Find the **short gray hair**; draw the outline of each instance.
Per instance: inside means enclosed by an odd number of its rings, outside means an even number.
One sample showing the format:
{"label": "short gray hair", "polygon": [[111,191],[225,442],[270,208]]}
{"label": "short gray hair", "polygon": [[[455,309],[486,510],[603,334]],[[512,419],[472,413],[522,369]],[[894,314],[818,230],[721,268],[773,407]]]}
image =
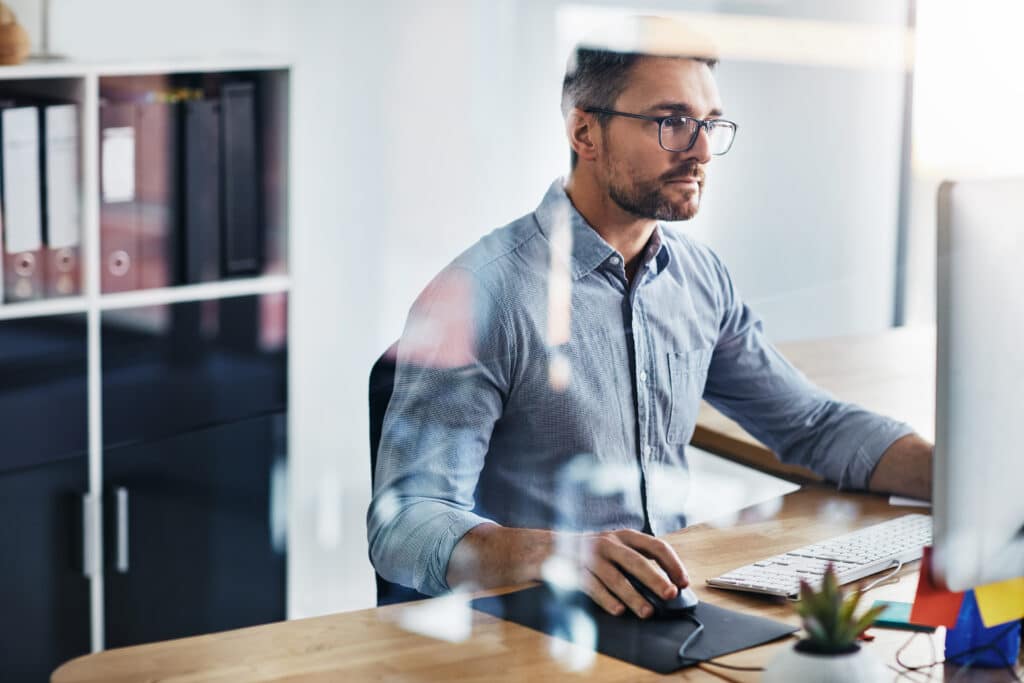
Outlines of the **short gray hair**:
{"label": "short gray hair", "polygon": [[[613,108],[615,102],[628,84],[631,72],[636,63],[646,57],[668,56],[672,58],[691,59],[701,62],[714,69],[717,59],[706,51],[696,50],[693,56],[681,54],[664,54],[657,50],[648,52],[615,50],[601,47],[588,43],[581,43],[575,47],[569,59],[563,81],[561,107],[563,116],[567,116],[573,108]],[[670,23],[658,18],[639,17],[634,20],[650,22],[655,21]],[[571,149],[571,167],[575,168],[579,157]],[[609,117],[603,114],[597,114],[598,122],[603,126]]]}

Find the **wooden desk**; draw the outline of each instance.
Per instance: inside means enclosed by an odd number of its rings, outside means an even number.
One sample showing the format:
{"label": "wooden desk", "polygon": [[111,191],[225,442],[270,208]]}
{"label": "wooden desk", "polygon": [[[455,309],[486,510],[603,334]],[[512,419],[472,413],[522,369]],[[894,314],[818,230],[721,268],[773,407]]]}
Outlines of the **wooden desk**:
{"label": "wooden desk", "polygon": [[[326,616],[97,653],[65,663],[52,676],[54,683],[120,683],[143,680],[181,683],[199,681],[342,681],[555,680],[583,678],[605,681],[645,681],[660,677],[618,660],[596,654],[581,671],[571,671],[551,653],[554,639],[519,625],[466,609],[464,601],[430,601]],[[890,507],[884,497],[864,494],[841,494],[815,485],[749,510],[723,528],[703,523],[666,537],[684,559],[699,597],[714,604],[798,624],[787,601],[713,589],[704,585],[705,580],[752,561],[906,513],[910,509]],[[784,352],[810,377],[843,398],[908,421],[929,437],[932,433],[934,334],[928,329],[896,331],[869,338],[784,345]],[[711,412],[703,413],[699,432],[703,446],[757,466],[778,471],[771,454],[734,424]],[[874,588],[867,598],[910,601],[915,593],[917,562],[901,570],[899,583]],[[907,632],[873,629],[876,640],[868,645],[884,662],[895,666],[895,652],[912,637]],[[674,674],[680,680],[756,681],[760,674],[728,671],[703,665]],[[931,641],[939,658],[943,649],[940,635],[916,635],[904,654],[904,662],[920,664],[932,661]],[[742,666],[761,666],[789,641],[738,652],[719,661]],[[412,622],[427,625],[466,626],[462,642],[449,642],[410,631]],[[906,678],[915,681],[937,681],[956,674],[955,667],[937,666]],[[1007,680],[1007,671],[967,671],[969,680]]]}
{"label": "wooden desk", "polygon": [[[121,683],[158,680],[167,683],[206,681],[348,681],[553,680],[585,678],[601,681],[647,681],[660,676],[618,660],[597,654],[582,671],[570,671],[552,655],[552,638],[513,623],[465,609],[464,604],[435,600],[281,623],[97,653],[64,663],[52,676],[53,683]],[[902,514],[909,510],[889,506],[883,497],[860,494],[840,494],[813,485],[777,500],[777,511],[772,504],[749,510],[728,529],[701,524],[666,537],[685,560],[699,598],[710,603],[797,624],[790,604],[783,600],[707,588],[704,580],[754,560]],[[417,619],[428,624],[457,623],[461,615],[471,623],[471,634],[462,642],[447,642],[408,631],[402,623]],[[917,569],[916,563],[901,570],[900,582],[871,590],[870,599],[913,600]],[[866,645],[884,661],[895,665],[894,652],[911,637],[907,632],[873,629],[876,641]],[[675,673],[677,679],[756,681],[759,674],[728,671],[704,665]],[[759,666],[792,641],[782,641],[727,656],[719,661],[742,666]],[[906,652],[905,662],[931,662],[930,637],[941,658],[942,638],[918,634]],[[1006,671],[971,672],[970,680],[1006,680]],[[943,680],[944,667],[938,666],[909,680]],[[955,673],[949,666],[944,675]]]}

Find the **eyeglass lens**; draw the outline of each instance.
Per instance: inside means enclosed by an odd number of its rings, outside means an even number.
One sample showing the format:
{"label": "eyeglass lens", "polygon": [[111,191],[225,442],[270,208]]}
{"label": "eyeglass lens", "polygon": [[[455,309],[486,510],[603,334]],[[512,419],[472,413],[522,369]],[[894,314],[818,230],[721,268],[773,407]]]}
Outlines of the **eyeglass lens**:
{"label": "eyeglass lens", "polygon": [[[671,151],[686,151],[691,148],[696,140],[701,123],[697,120],[686,117],[673,117],[663,121],[660,132],[662,146]],[[731,146],[735,132],[734,126],[727,122],[711,120],[706,124],[711,154],[716,155],[724,154]]]}

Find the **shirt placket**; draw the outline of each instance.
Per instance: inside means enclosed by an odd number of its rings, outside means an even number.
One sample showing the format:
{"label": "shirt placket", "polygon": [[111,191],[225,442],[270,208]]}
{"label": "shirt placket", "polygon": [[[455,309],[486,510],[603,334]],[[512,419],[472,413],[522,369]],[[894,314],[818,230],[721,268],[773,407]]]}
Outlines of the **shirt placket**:
{"label": "shirt placket", "polygon": [[629,293],[628,302],[628,313],[633,337],[634,373],[633,379],[636,401],[638,461],[641,469],[644,492],[643,499],[645,508],[644,514],[653,532],[655,521],[651,511],[652,505],[650,479],[651,469],[650,465],[654,462],[655,450],[651,437],[650,422],[652,418],[651,392],[650,387],[653,380],[653,368],[649,351],[651,347],[645,317],[644,299],[641,294],[643,286],[649,275],[648,268],[641,268],[637,274],[637,280]]}

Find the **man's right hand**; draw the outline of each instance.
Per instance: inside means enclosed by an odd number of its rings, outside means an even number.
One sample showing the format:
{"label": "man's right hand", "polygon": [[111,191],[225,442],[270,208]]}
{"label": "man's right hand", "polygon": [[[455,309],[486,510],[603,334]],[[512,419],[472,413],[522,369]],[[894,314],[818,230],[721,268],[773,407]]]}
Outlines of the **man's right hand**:
{"label": "man's right hand", "polygon": [[630,583],[624,574],[629,573],[657,594],[668,600],[677,596],[679,589],[689,585],[689,577],[679,556],[667,542],[635,530],[627,529],[579,535],[576,558],[581,574],[582,587],[591,598],[610,614],[621,615],[627,607],[642,619],[653,615],[652,606]]}
{"label": "man's right hand", "polygon": [[627,607],[642,619],[653,614],[652,607],[629,582],[624,573],[628,572],[657,594],[669,599],[675,597],[679,589],[689,585],[689,578],[681,560],[669,544],[662,540],[635,530],[620,530],[585,534],[511,528],[485,523],[473,528],[457,545],[449,561],[446,579],[449,586],[469,585],[475,588],[490,588],[513,585],[544,578],[544,565],[548,562],[567,562],[579,577],[581,588],[606,611],[615,615],[622,614]]}

